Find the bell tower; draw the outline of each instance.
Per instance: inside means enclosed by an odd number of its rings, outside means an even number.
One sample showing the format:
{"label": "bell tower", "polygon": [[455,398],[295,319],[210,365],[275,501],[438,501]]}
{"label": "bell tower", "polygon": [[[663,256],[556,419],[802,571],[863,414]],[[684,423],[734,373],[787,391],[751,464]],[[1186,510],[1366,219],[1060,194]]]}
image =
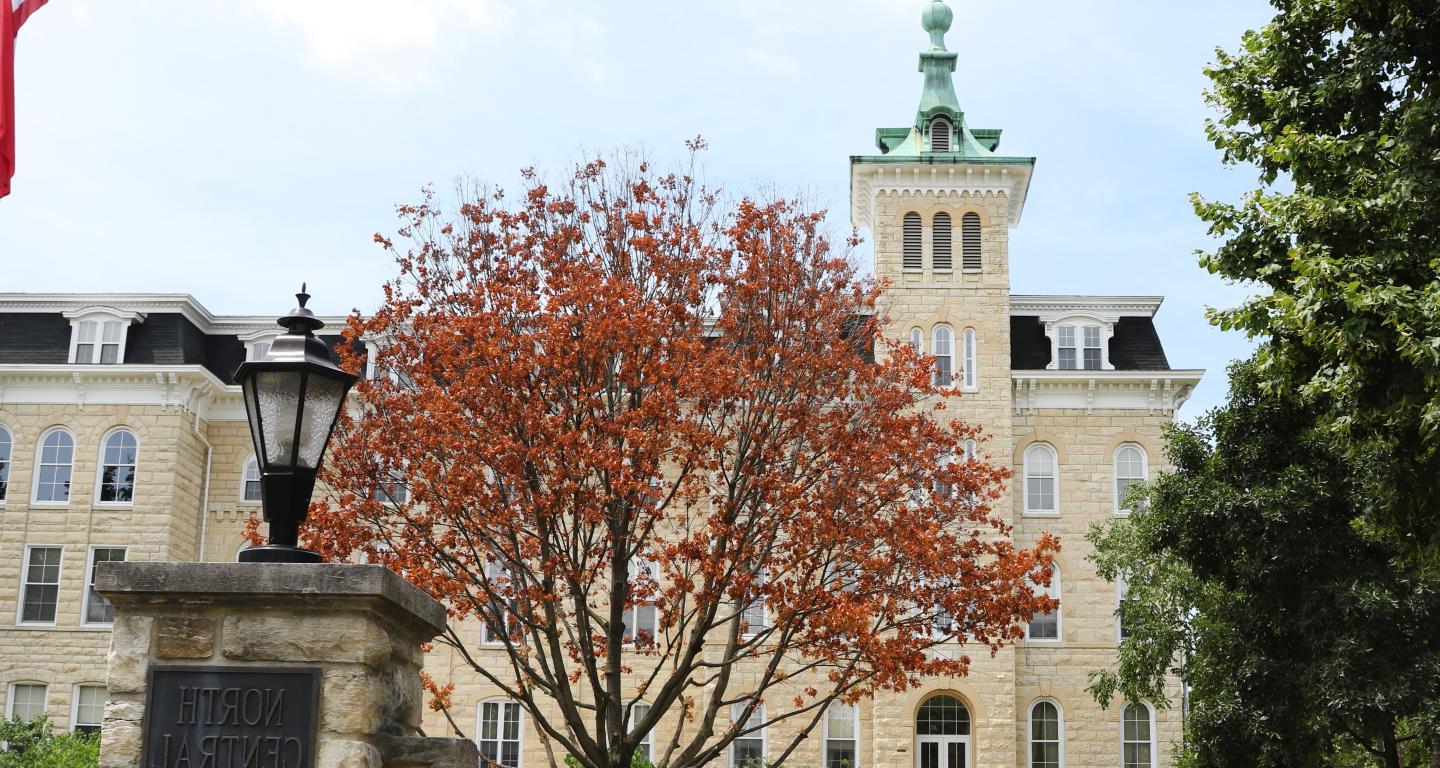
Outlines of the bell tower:
{"label": "bell tower", "polygon": [[[876,277],[889,283],[880,311],[891,319],[885,336],[915,345],[936,358],[937,380],[960,396],[953,407],[965,420],[982,425],[993,437],[997,454],[1009,436],[1010,358],[1008,231],[1019,223],[1035,159],[999,153],[1001,130],[971,128],[957,98],[954,81],[959,54],[946,48],[945,37],[955,19],[952,9],[941,0],[928,0],[920,19],[929,44],[918,56],[923,85],[918,107],[909,126],[877,129],[875,139],[878,154],[851,156],[851,213],[854,226],[868,230],[873,243]],[[997,463],[1007,463],[1007,456],[995,455]]]}

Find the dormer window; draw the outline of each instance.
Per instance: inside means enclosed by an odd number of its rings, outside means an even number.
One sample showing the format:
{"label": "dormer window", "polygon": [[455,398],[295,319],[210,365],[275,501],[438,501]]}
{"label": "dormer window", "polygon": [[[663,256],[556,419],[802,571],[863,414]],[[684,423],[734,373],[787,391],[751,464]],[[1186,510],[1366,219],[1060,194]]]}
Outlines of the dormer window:
{"label": "dormer window", "polygon": [[72,329],[70,351],[68,361],[73,364],[99,364],[110,365],[123,363],[125,359],[125,349],[128,327],[135,322],[143,320],[143,316],[132,312],[126,312],[107,307],[94,307],[63,314],[70,321]]}
{"label": "dormer window", "polygon": [[246,360],[251,362],[263,360],[268,354],[272,344],[280,334],[267,330],[241,336],[240,340],[244,343],[246,351]]}
{"label": "dormer window", "polygon": [[1114,323],[1106,318],[1085,313],[1069,315],[1046,323],[1046,332],[1052,342],[1052,361],[1048,368],[1062,370],[1112,370],[1106,350],[1107,344],[1113,333]]}
{"label": "dormer window", "polygon": [[930,148],[932,152],[952,152],[952,127],[950,121],[943,117],[934,117],[929,124]]}

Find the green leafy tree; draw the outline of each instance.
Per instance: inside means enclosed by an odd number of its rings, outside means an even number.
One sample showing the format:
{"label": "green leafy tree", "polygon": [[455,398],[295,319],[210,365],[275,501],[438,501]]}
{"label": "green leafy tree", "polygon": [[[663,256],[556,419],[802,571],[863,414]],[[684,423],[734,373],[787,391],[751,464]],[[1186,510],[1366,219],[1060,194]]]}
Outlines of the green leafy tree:
{"label": "green leafy tree", "polygon": [[57,733],[44,715],[29,721],[17,719],[0,720],[0,743],[6,744],[6,749],[0,752],[0,768],[97,768],[99,755],[99,735],[77,732]]}
{"label": "green leafy tree", "polygon": [[1098,572],[1109,579],[1126,572],[1130,591],[1120,610],[1128,635],[1120,647],[1118,667],[1093,674],[1091,691],[1103,705],[1118,697],[1166,704],[1166,680],[1180,666],[1189,689],[1186,762],[1198,766],[1382,765],[1391,768],[1440,764],[1440,630],[1440,581],[1393,542],[1356,525],[1370,506],[1369,480],[1382,456],[1356,456],[1336,446],[1337,438],[1311,406],[1269,391],[1253,363],[1232,366],[1229,402],[1192,425],[1171,427],[1166,450],[1175,470],[1140,488],[1131,518],[1089,531]]}
{"label": "green leafy tree", "polygon": [[1260,186],[1237,204],[1194,199],[1196,211],[1225,242],[1202,262],[1214,274],[1266,288],[1265,294],[1211,317],[1220,327],[1241,330],[1267,343],[1258,368],[1267,386],[1304,397],[1324,397],[1326,426],[1347,438],[1342,445],[1351,455],[1375,458],[1365,481],[1372,495],[1365,519],[1418,552],[1440,557],[1440,552],[1440,329],[1440,11],[1432,0],[1273,0],[1279,12],[1263,29],[1246,33],[1239,52],[1218,51],[1207,98],[1222,114],[1206,128],[1227,163],[1258,167]]}

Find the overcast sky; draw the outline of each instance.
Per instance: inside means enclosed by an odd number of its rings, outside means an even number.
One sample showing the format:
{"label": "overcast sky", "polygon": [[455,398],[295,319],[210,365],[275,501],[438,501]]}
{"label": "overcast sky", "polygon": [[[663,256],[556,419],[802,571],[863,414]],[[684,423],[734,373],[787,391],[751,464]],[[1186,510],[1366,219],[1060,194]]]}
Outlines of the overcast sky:
{"label": "overcast sky", "polygon": [[[189,292],[216,313],[284,312],[295,283],[307,279],[321,313],[373,308],[394,266],[371,236],[394,231],[394,204],[416,200],[423,184],[446,189],[462,174],[514,187],[522,166],[559,171],[588,150],[641,146],[661,160],[680,157],[686,137],[705,136],[707,177],[738,193],[773,186],[828,206],[837,229],[848,229],[848,156],[872,152],[874,128],[912,121],[922,84],[915,57],[927,40],[919,24],[920,0],[624,0],[52,0],[23,29],[17,48],[18,167],[12,195],[0,202],[0,291]],[[1255,179],[1250,169],[1225,169],[1203,135],[1202,67],[1271,15],[1260,0],[1212,0],[1202,3],[1041,0],[950,0],[957,16],[947,46],[959,53],[957,92],[971,126],[1003,128],[1002,151],[1038,157],[1023,221],[1010,235],[1014,293],[1165,295],[1157,321],[1172,367],[1211,370],[1183,415],[1191,418],[1223,397],[1225,365],[1249,349],[1244,339],[1207,326],[1204,307],[1231,305],[1245,292],[1199,270],[1193,251],[1210,243],[1187,198],[1190,192],[1235,200]]]}

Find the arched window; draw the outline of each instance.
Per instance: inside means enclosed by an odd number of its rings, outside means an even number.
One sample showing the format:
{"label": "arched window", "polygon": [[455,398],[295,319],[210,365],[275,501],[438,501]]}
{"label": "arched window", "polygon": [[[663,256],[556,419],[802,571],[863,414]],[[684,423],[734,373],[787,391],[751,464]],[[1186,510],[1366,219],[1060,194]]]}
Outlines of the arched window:
{"label": "arched window", "polygon": [[823,768],[861,768],[858,755],[858,710],[856,706],[836,701],[828,705],[823,723]]}
{"label": "arched window", "polygon": [[766,581],[766,574],[762,571],[753,576],[754,595],[742,611],[741,618],[742,627],[741,632],[743,637],[752,637],[758,634],[764,633],[768,626],[768,615],[765,595],[762,589]]}
{"label": "arched window", "polygon": [[952,151],[952,126],[949,120],[944,117],[937,116],[929,122],[930,146],[932,152],[947,152]]}
{"label": "arched window", "polygon": [[624,638],[626,642],[636,643],[642,646],[649,646],[655,643],[658,630],[658,611],[653,600],[659,589],[656,567],[652,563],[642,560],[635,560],[630,563],[630,592],[633,596],[636,592],[644,597],[634,597],[634,604],[625,611]]}
{"label": "arched window", "polygon": [[920,214],[912,211],[905,214],[903,218],[902,233],[903,242],[902,257],[902,266],[904,270],[918,271],[922,269],[922,220]]}
{"label": "arched window", "polygon": [[1024,473],[1025,477],[1024,500],[1024,509],[1027,514],[1056,514],[1058,510],[1058,462],[1056,452],[1050,445],[1043,443],[1034,443],[1026,450],[1024,456]]}
{"label": "arched window", "polygon": [[1149,706],[1142,703],[1129,703],[1124,708],[1122,718],[1122,768],[1153,768],[1155,761],[1153,714]]}
{"label": "arched window", "polygon": [[962,217],[961,233],[962,268],[966,270],[980,270],[982,266],[981,234],[982,230],[980,216],[973,211],[965,213]]}
{"label": "arched window", "polygon": [[12,446],[11,434],[4,426],[0,426],[0,503],[6,499],[8,487],[8,476],[11,458]]}
{"label": "arched window", "polygon": [[[641,701],[635,701],[630,706],[629,720],[627,722],[627,729],[631,728],[648,717],[651,711],[651,704]],[[636,748],[635,753],[643,757],[647,763],[652,762],[653,738],[654,729],[646,731]]]}
{"label": "arched window", "polygon": [[946,498],[950,497],[954,492],[953,486],[943,474],[946,468],[955,461],[953,455],[948,454],[941,457],[939,461],[936,474],[932,478],[932,484],[931,491],[934,496]]}
{"label": "arched window", "polygon": [[941,387],[950,386],[953,382],[953,332],[949,326],[941,324],[934,327],[932,334],[932,348],[931,353],[934,358],[934,385]]}
{"label": "arched window", "polygon": [[72,435],[64,429],[54,429],[41,437],[33,497],[34,503],[51,504],[63,504],[69,501],[71,477],[73,469],[74,453],[74,440]]}
{"label": "arched window", "polygon": [[924,354],[923,335],[923,330],[917,327],[910,330],[910,342],[912,347],[917,354]]}
{"label": "arched window", "polygon": [[256,456],[252,453],[243,464],[240,499],[242,503],[258,503],[262,500],[261,485],[261,476]]}
{"label": "arched window", "polygon": [[1063,764],[1063,721],[1059,707],[1052,701],[1042,700],[1034,703],[1031,707],[1029,717],[1030,768],[1060,768]]}
{"label": "arched window", "polygon": [[765,710],[763,702],[756,704],[748,719],[744,719],[745,711],[751,702],[742,701],[732,705],[731,712],[732,722],[739,724],[740,735],[732,741],[730,765],[734,768],[750,765],[763,765],[765,752]]}
{"label": "arched window", "polygon": [[[1036,614],[1028,623],[1027,628],[1026,639],[1033,641],[1058,641],[1060,637],[1060,611],[1058,607],[1050,612]],[[1036,593],[1058,600],[1061,596],[1061,576],[1059,566],[1051,563],[1050,584],[1046,586],[1034,585]]]}
{"label": "arched window", "polygon": [[505,643],[507,636],[513,635],[516,628],[513,616],[518,610],[518,601],[514,595],[519,586],[512,582],[511,574],[497,562],[486,563],[485,571],[490,591],[496,595],[487,601],[482,629],[482,643],[499,645]]}
{"label": "arched window", "polygon": [[1127,571],[1122,569],[1116,575],[1116,622],[1117,642],[1123,641],[1129,636],[1125,623],[1124,614],[1126,613],[1127,605],[1131,600],[1128,587],[1129,575]]}
{"label": "arched window", "polygon": [[1130,486],[1146,480],[1148,471],[1145,452],[1139,445],[1128,443],[1120,446],[1116,449],[1114,460],[1115,492],[1115,513],[1123,515],[1130,513],[1130,507],[1125,505],[1125,495]]}
{"label": "arched window", "polygon": [[138,441],[134,433],[127,429],[118,429],[107,436],[103,442],[101,451],[100,472],[98,480],[98,503],[111,504],[128,504],[133,503],[138,449]]}
{"label": "arched window", "polygon": [[966,439],[963,445],[965,462],[972,462],[976,460],[978,452],[978,443],[973,439]]}
{"label": "arched window", "polygon": [[915,729],[919,759],[918,766],[943,766],[947,768],[968,768],[971,743],[971,717],[965,704],[954,696],[947,694],[937,694],[924,701],[917,714]]}
{"label": "arched window", "polygon": [[978,389],[977,352],[977,340],[975,330],[966,328],[962,337],[962,376],[963,388],[972,391]]}
{"label": "arched window", "polygon": [[43,683],[33,682],[17,682],[10,685],[7,699],[6,714],[6,719],[18,719],[27,722],[46,713],[47,686]]}
{"label": "arched window", "polygon": [[477,716],[477,744],[480,754],[480,763],[483,768],[501,767],[506,768],[521,768],[521,736],[523,721],[520,705],[516,702],[505,700],[490,700],[481,702]]}
{"label": "arched window", "polygon": [[937,212],[932,219],[932,269],[947,271],[952,269],[952,224],[950,215],[945,212]]}

